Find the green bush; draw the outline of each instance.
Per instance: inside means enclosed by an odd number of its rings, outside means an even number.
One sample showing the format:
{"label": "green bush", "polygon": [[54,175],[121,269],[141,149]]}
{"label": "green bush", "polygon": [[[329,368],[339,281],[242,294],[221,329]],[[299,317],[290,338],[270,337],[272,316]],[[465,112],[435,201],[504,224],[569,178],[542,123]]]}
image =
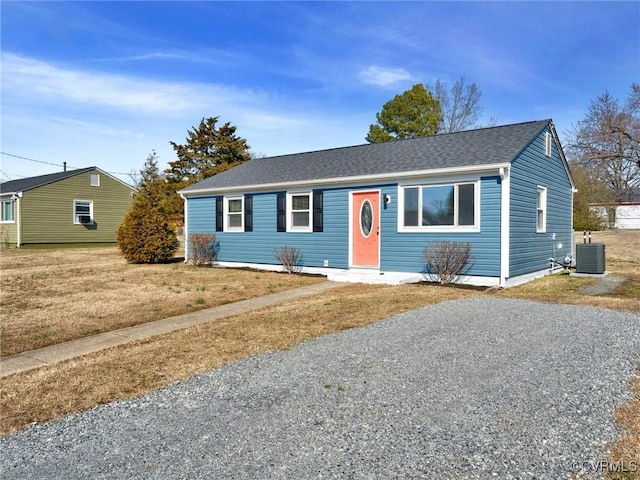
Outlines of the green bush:
{"label": "green bush", "polygon": [[179,245],[174,229],[169,223],[161,208],[163,196],[163,191],[160,184],[161,180],[154,180],[145,185],[135,194],[131,209],[125,217],[123,223],[117,228],[117,245],[123,255],[129,263],[166,263],[172,259]]}
{"label": "green bush", "polygon": [[573,226],[574,230],[579,231],[597,231],[605,229],[605,220],[592,210],[587,208],[585,209],[574,209]]}

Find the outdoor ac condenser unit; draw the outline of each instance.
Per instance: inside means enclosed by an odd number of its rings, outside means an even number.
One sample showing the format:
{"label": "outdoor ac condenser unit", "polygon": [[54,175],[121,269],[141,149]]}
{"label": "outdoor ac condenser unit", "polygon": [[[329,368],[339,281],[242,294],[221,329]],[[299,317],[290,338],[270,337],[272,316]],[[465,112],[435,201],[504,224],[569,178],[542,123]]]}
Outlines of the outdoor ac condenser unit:
{"label": "outdoor ac condenser unit", "polygon": [[600,243],[585,243],[576,245],[576,273],[593,274],[603,274],[605,270],[605,245]]}

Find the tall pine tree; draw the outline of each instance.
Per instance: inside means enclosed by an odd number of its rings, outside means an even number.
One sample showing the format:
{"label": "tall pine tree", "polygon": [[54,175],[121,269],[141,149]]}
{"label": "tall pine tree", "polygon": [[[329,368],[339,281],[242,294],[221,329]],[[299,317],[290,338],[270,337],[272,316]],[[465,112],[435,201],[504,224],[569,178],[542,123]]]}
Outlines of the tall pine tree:
{"label": "tall pine tree", "polygon": [[249,146],[246,140],[236,135],[236,127],[228,122],[219,127],[217,125],[219,117],[202,118],[198,127],[194,127],[188,131],[185,144],[170,142],[177,156],[177,160],[169,163],[169,168],[165,171],[167,183],[172,191],[167,206],[168,214],[178,223],[184,223],[183,200],[174,192],[180,189],[250,160]]}
{"label": "tall pine tree", "polygon": [[383,105],[381,112],[376,114],[377,123],[371,125],[365,140],[370,143],[377,143],[435,135],[442,121],[442,114],[439,100],[422,84],[416,84],[410,89],[392,99]]}

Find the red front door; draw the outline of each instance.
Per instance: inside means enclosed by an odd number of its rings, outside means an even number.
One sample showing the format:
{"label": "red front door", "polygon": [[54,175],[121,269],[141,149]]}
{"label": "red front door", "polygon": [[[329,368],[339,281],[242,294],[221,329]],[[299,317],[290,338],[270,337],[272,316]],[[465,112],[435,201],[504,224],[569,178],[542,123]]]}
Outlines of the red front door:
{"label": "red front door", "polygon": [[356,192],[352,193],[353,198],[351,215],[352,247],[352,266],[359,267],[370,267],[379,268],[379,233],[380,191],[373,191],[371,192]]}

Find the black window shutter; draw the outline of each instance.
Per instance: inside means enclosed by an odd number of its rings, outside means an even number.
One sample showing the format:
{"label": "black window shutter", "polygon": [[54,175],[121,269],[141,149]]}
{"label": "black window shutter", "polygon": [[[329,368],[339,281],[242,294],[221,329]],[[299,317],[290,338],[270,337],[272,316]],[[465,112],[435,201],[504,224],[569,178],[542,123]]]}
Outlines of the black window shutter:
{"label": "black window shutter", "polygon": [[313,190],[313,232],[323,232],[323,190]]}
{"label": "black window shutter", "polygon": [[215,224],[216,222],[215,229],[217,231],[223,231],[223,197],[219,196],[220,197],[216,197],[216,219]]}
{"label": "black window shutter", "polygon": [[277,232],[286,232],[286,192],[277,192]]}
{"label": "black window shutter", "polygon": [[253,232],[253,226],[253,195],[247,194],[244,197],[244,232]]}

